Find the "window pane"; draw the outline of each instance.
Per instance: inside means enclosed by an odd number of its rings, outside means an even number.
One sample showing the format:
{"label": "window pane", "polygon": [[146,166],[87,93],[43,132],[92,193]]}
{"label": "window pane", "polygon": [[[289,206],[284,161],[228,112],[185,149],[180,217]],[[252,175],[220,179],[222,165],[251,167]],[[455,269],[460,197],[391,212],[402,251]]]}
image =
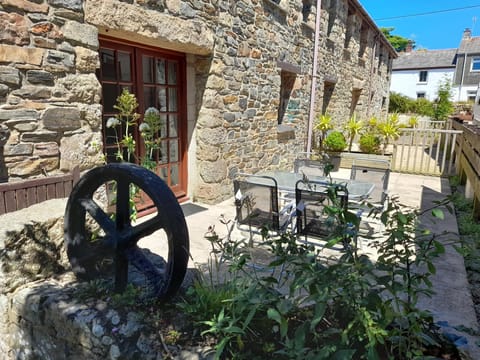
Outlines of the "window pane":
{"label": "window pane", "polygon": [[170,140],[170,154],[169,158],[170,162],[177,162],[178,160],[178,140]]}
{"label": "window pane", "polygon": [[161,164],[166,164],[168,161],[168,141],[162,141],[160,145],[160,158],[159,160]]}
{"label": "window pane", "polygon": [[159,135],[160,138],[166,138],[167,136],[167,115],[165,114],[160,114],[160,123],[161,123]]}
{"label": "window pane", "polygon": [[101,50],[100,56],[102,77],[102,80],[111,81],[115,81],[116,79],[116,70],[114,56],[114,51],[112,50],[107,50],[103,49],[105,50]]}
{"label": "window pane", "polygon": [[159,169],[159,177],[166,182],[168,181],[168,169],[167,167],[163,167]]}
{"label": "window pane", "polygon": [[131,81],[131,69],[130,54],[128,53],[118,52],[118,59],[120,76],[120,80],[123,81]]}
{"label": "window pane", "polygon": [[480,58],[474,58],[472,64],[472,70],[480,70]]}
{"label": "window pane", "polygon": [[158,91],[158,107],[160,112],[165,112],[167,111],[167,107],[166,90],[165,88],[159,88]]}
{"label": "window pane", "polygon": [[148,108],[150,107],[154,107],[156,106],[155,89],[154,87],[145,87],[144,90],[144,102],[145,106],[144,111]]}
{"label": "window pane", "polygon": [[177,95],[176,88],[169,88],[169,102],[168,111],[177,111]]}
{"label": "window pane", "polygon": [[169,137],[176,137],[178,136],[177,125],[178,124],[177,119],[177,115],[171,114],[173,115],[169,115]]}
{"label": "window pane", "polygon": [[159,84],[164,84],[166,83],[165,68],[165,60],[163,59],[157,59],[156,66],[156,70],[157,74],[156,83]]}
{"label": "window pane", "polygon": [[170,182],[170,184],[171,186],[180,184],[179,183],[179,174],[178,165],[174,164],[176,165],[171,165]]}
{"label": "window pane", "polygon": [[153,58],[144,56],[142,57],[143,73],[143,81],[146,83],[153,83],[153,76],[152,72],[153,64]]}
{"label": "window pane", "polygon": [[177,84],[177,63],[175,62],[168,62],[168,83],[172,85]]}
{"label": "window pane", "polygon": [[117,85],[113,84],[103,84],[103,104],[104,110],[103,108],[104,113],[107,113],[116,112],[113,107],[116,103],[117,95],[118,97],[117,89]]}

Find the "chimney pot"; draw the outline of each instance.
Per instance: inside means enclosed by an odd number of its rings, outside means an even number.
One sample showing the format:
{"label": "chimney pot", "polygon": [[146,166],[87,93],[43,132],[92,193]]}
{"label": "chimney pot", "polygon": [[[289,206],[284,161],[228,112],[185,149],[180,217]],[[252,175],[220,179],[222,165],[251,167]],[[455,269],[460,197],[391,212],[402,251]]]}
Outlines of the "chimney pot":
{"label": "chimney pot", "polygon": [[463,33],[463,38],[466,39],[470,39],[471,37],[471,30],[470,28],[466,28]]}

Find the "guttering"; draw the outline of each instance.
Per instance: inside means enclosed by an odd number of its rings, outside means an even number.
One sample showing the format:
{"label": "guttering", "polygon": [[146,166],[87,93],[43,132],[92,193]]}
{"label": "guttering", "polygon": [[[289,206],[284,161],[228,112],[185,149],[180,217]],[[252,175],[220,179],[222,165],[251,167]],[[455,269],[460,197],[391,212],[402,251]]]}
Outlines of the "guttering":
{"label": "guttering", "polygon": [[315,108],[316,86],[317,72],[318,56],[319,38],[320,34],[321,12],[321,0],[318,0],[316,7],[315,30],[314,46],[313,59],[312,72],[310,104],[308,124],[307,142],[306,151],[307,153],[311,153],[313,128],[314,115]]}

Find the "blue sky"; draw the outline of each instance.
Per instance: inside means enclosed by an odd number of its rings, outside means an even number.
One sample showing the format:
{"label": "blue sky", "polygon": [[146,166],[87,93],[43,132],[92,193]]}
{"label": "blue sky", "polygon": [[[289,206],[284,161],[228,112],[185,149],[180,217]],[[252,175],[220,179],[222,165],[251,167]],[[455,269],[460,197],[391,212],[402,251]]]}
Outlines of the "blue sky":
{"label": "blue sky", "polygon": [[[359,0],[362,5],[379,27],[394,27],[392,34],[415,40],[417,49],[422,48],[431,50],[457,48],[461,40],[464,29],[469,28],[473,30],[472,36],[480,36],[480,0],[363,0]],[[434,13],[432,12],[460,8],[466,8],[461,10]],[[425,13],[432,14],[404,17],[400,16]],[[397,17],[397,19],[381,19]]]}

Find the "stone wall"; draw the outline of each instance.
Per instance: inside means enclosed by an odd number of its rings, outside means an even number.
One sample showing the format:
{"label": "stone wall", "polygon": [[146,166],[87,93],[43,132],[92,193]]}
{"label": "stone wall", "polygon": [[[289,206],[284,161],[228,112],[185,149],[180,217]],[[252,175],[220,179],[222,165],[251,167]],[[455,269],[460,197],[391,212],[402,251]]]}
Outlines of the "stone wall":
{"label": "stone wall", "polygon": [[[83,170],[101,163],[101,90],[94,73],[98,65],[98,35],[106,35],[135,43],[183,52],[189,55],[187,74],[188,104],[193,104],[187,120],[193,126],[188,139],[189,153],[188,195],[194,200],[211,203],[232,197],[232,179],[237,172],[253,172],[275,168],[289,169],[296,154],[306,150],[311,90],[313,53],[315,36],[315,6],[301,0],[245,0],[237,1],[215,0],[166,0],[162,1],[78,0],[73,1],[51,0],[22,1],[8,0],[0,4],[0,22],[6,30],[1,33],[0,56],[0,125],[9,136],[0,154],[4,159],[9,180],[71,170],[76,164]],[[315,115],[328,110],[339,127],[352,114],[354,96],[358,97],[355,110],[360,117],[382,116],[388,108],[389,64],[394,53],[355,0],[326,1],[322,2],[322,20],[320,25],[318,67],[314,107]],[[295,78],[279,118],[280,96],[282,92],[282,72]],[[326,83],[331,84],[332,94],[327,96],[324,92]]]}
{"label": "stone wall", "polygon": [[25,1],[7,0],[0,5],[0,47],[0,125],[9,130],[9,137],[4,146],[0,148],[8,174],[9,180],[70,171],[76,165],[80,165],[83,170],[100,163],[101,159],[98,149],[95,144],[101,145],[100,128],[101,121],[100,88],[94,73],[98,65],[98,41],[96,28],[83,22],[82,1]]}
{"label": "stone wall", "polygon": [[[157,329],[152,329],[143,320],[144,314],[130,309],[126,306],[114,306],[106,301],[99,299],[95,283],[77,282],[71,270],[63,244],[63,212],[65,208],[66,199],[56,199],[8,214],[0,216],[0,320],[0,351],[2,360],[22,359],[26,360],[119,359],[159,359],[165,350]],[[202,348],[189,357],[187,352],[186,358],[201,358]]]}

